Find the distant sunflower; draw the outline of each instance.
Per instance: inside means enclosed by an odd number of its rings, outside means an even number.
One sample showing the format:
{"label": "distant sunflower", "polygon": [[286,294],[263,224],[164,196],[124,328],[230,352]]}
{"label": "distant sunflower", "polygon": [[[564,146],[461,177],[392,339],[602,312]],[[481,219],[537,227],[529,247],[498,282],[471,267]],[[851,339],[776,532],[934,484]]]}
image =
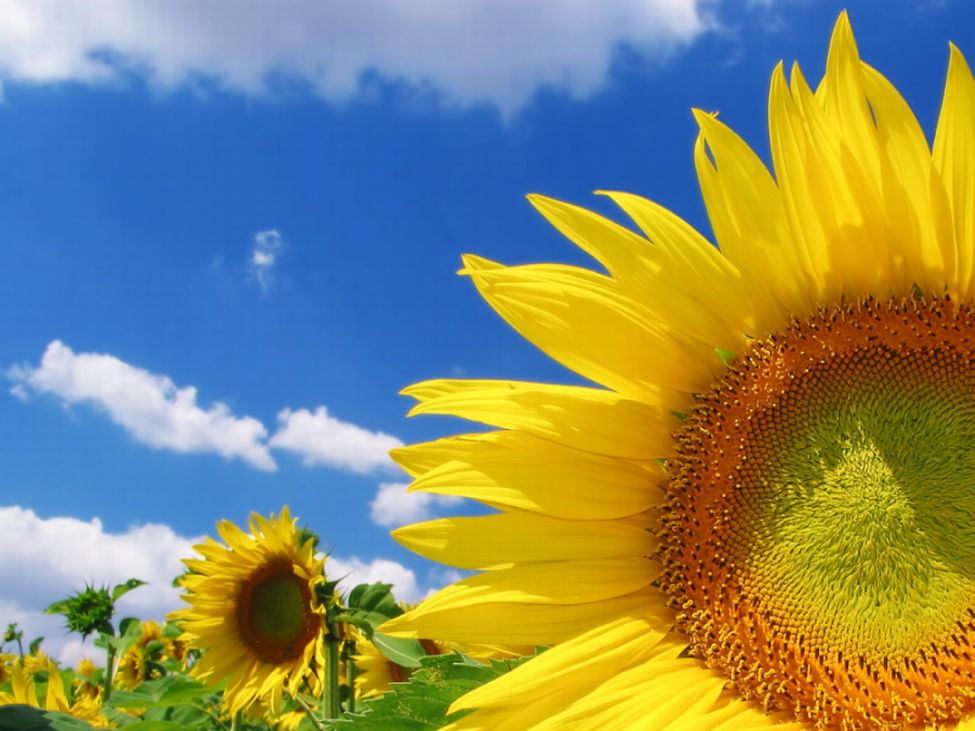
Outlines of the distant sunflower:
{"label": "distant sunflower", "polygon": [[[352,639],[355,643],[356,654],[350,658],[356,666],[355,689],[357,697],[366,698],[380,696],[389,691],[392,683],[404,682],[408,680],[413,669],[401,666],[388,658],[357,628],[351,627]],[[423,645],[426,654],[431,655],[441,654],[442,650],[437,644],[424,640]]]}
{"label": "distant sunflower", "polygon": [[411,413],[460,416],[501,430],[447,438],[394,451],[395,459],[416,478],[410,489],[473,498],[500,509],[498,514],[433,521],[396,530],[398,540],[427,557],[483,573],[456,582],[384,626],[385,633],[468,642],[552,645],[552,649],[460,699],[451,710],[475,709],[450,729],[699,730],[780,727],[856,729],[975,728],[975,96],[975,82],[960,52],[952,46],[944,99],[932,150],[907,103],[881,74],[860,60],[847,16],[842,13],[834,31],[822,83],[814,92],[795,65],[788,82],[780,64],[770,82],[769,125],[774,178],[747,144],[711,114],[695,112],[700,129],[694,159],[718,248],[661,206],[628,194],[609,193],[647,237],[575,206],[535,196],[530,200],[560,231],[598,260],[608,274],[549,264],[508,267],[468,255],[463,270],[501,317],[549,355],[604,388],[505,381],[430,380],[405,390],[420,402]]}
{"label": "distant sunflower", "polygon": [[146,663],[142,648],[137,643],[126,649],[119,660],[113,682],[120,688],[135,690],[146,678]]}
{"label": "distant sunflower", "polygon": [[50,711],[56,711],[67,714],[84,721],[96,728],[114,728],[113,724],[101,713],[101,697],[88,694],[81,694],[72,701],[68,698],[58,666],[52,661],[48,660],[43,670],[47,673],[46,689],[43,700],[37,696],[35,682],[35,677],[40,671],[31,672],[17,662],[8,668],[10,687],[10,692],[0,692],[0,705],[17,704],[28,705]]}
{"label": "distant sunflower", "polygon": [[229,680],[223,699],[232,715],[267,695],[270,708],[278,708],[283,688],[294,694],[319,651],[322,639],[323,613],[315,597],[315,585],[324,580],[323,561],[315,556],[312,539],[300,542],[294,521],[285,506],[279,519],[251,514],[249,535],[227,520],[216,525],[225,545],[208,538],[194,549],[204,558],[183,560],[191,572],[183,577],[184,598],[191,606],[173,613],[172,618],[183,626],[188,647],[206,650],[193,669],[194,674],[206,678]]}

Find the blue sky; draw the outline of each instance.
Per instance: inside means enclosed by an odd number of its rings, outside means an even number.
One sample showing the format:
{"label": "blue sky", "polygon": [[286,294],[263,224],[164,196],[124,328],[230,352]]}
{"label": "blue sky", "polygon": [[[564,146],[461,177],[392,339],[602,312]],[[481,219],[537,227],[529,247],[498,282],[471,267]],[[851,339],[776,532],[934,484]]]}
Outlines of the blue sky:
{"label": "blue sky", "polygon": [[711,236],[692,169],[693,106],[717,112],[767,159],[766,99],[769,74],[777,60],[797,60],[811,79],[821,75],[830,30],[840,9],[848,7],[863,57],[898,85],[930,135],[937,117],[950,39],[975,59],[975,11],[968,2],[854,2],[690,0],[401,3],[385,0],[339,11],[337,2],[238,3],[150,2],[0,0],[0,212],[5,242],[0,278],[0,365],[6,377],[1,415],[0,618],[49,635],[50,649],[73,659],[81,650],[57,637],[57,621],[36,611],[83,582],[149,578],[155,587],[132,592],[127,609],[148,616],[172,607],[176,560],[221,517],[242,523],[252,509],[266,514],[288,504],[334,551],[336,567],[358,578],[393,580],[404,598],[416,599],[451,576],[402,549],[387,535],[391,526],[471,508],[404,498],[405,477],[384,457],[388,447],[447,435],[467,426],[439,417],[404,418],[410,403],[396,392],[419,379],[460,376],[579,382],[508,329],[456,272],[461,252],[473,252],[508,263],[589,261],[536,215],[523,196],[536,191],[618,216],[593,189],[622,189],[655,198]]}

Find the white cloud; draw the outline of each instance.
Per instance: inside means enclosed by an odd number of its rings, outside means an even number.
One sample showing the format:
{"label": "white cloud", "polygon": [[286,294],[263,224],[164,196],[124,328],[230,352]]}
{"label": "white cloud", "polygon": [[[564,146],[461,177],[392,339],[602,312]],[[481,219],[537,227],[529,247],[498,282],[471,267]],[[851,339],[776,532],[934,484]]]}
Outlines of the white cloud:
{"label": "white cloud", "polygon": [[55,396],[66,405],[86,403],[101,409],[116,423],[125,428],[136,440],[152,447],[180,452],[214,452],[226,458],[239,458],[259,469],[271,471],[277,468],[263,440],[268,434],[261,422],[251,417],[234,417],[225,404],[217,402],[205,410],[197,404],[197,390],[191,386],[179,388],[168,378],[131,365],[111,355],[92,353],[76,353],[59,341],[53,341],[48,346],[38,367],[16,366],[8,369],[7,375],[15,384],[11,393],[22,399],[26,397],[26,389]]}
{"label": "white cloud", "polygon": [[370,516],[373,522],[381,526],[398,527],[406,524],[431,519],[435,508],[457,505],[463,501],[460,497],[419,492],[406,492],[407,485],[400,483],[382,483],[370,505]]}
{"label": "white cloud", "polygon": [[339,590],[346,593],[360,583],[385,583],[392,584],[392,591],[397,601],[416,602],[424,595],[419,587],[414,572],[397,562],[386,559],[377,559],[367,562],[356,557],[342,558],[332,556],[328,558],[326,565],[326,573],[331,580],[343,578]]}
{"label": "white cloud", "polygon": [[[150,582],[124,595],[117,604],[116,620],[126,616],[163,621],[168,613],[185,605],[171,582],[184,569],[181,559],[195,556],[192,546],[202,541],[202,537],[184,537],[162,524],[135,525],[122,533],[107,533],[97,518],[87,521],[69,517],[41,518],[33,511],[18,506],[0,507],[0,632],[9,622],[17,622],[24,633],[24,645],[35,637],[44,636],[43,647],[48,654],[72,665],[85,656],[101,662],[103,651],[65,630],[63,615],[45,615],[42,609],[89,584],[113,586],[133,577]],[[414,571],[390,559],[330,556],[326,564],[327,575],[334,579],[345,577],[339,589],[347,592],[359,583],[391,583],[397,600],[415,603],[432,589],[419,586]]]}
{"label": "white cloud", "polygon": [[271,447],[291,451],[301,456],[304,464],[308,466],[319,465],[362,473],[385,468],[391,468],[393,464],[388,455],[389,450],[401,446],[402,442],[394,436],[380,432],[373,432],[353,424],[341,421],[329,415],[325,406],[319,406],[313,413],[306,409],[293,410],[285,409],[278,414],[279,428],[269,442]]}
{"label": "white cloud", "polygon": [[254,244],[249,264],[251,274],[263,293],[267,294],[274,278],[274,269],[277,263],[278,256],[283,246],[283,240],[279,231],[272,229],[255,233]]}
{"label": "white cloud", "polygon": [[459,3],[430,0],[376,0],[361,3],[312,0],[207,0],[1,0],[3,22],[0,26],[0,79],[39,83],[66,81],[111,84],[136,74],[161,88],[204,82],[250,95],[266,92],[272,78],[300,79],[326,100],[341,101],[376,90],[376,81],[402,83],[410,92],[435,96],[448,103],[465,106],[488,102],[509,113],[525,105],[541,87],[557,89],[582,99],[606,83],[615,54],[622,45],[648,59],[662,59],[715,25],[706,11],[716,0],[468,0]]}
{"label": "white cloud", "polygon": [[149,582],[121,598],[117,606],[117,617],[132,615],[144,619],[163,620],[167,612],[180,607],[179,592],[170,583],[184,569],[179,559],[192,556],[192,545],[201,539],[180,536],[167,526],[156,524],[133,526],[123,533],[107,533],[97,518],[87,522],[70,517],[40,518],[32,510],[13,506],[0,508],[0,623],[17,622],[23,630],[25,643],[42,634],[47,652],[68,662],[75,662],[82,657],[99,655],[102,651],[92,647],[90,638],[83,646],[78,637],[67,636],[62,615],[44,615],[43,608],[84,587],[85,583],[96,586],[119,584],[131,577]]}

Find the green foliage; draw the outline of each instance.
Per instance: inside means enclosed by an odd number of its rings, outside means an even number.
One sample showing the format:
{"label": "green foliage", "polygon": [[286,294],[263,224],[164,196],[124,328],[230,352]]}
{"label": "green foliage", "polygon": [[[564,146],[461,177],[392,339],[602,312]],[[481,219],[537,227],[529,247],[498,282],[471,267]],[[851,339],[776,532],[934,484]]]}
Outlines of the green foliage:
{"label": "green foliage", "polygon": [[426,656],[426,652],[421,643],[415,639],[394,637],[375,631],[372,636],[372,642],[386,658],[403,667],[410,668],[420,668],[422,658]]}
{"label": "green foliage", "polygon": [[[189,647],[180,625],[172,623],[151,631],[135,616],[113,621],[116,600],[145,583],[134,578],[111,588],[90,586],[46,608],[48,613],[64,614],[68,628],[85,636],[96,634],[94,645],[105,650],[104,667],[82,673],[66,667],[50,670],[47,659],[38,655],[40,639],[34,641],[25,655],[21,632],[15,623],[8,626],[2,642],[15,643],[20,653],[0,659],[8,673],[15,671],[27,674],[38,705],[45,706],[47,685],[59,676],[71,714],[8,702],[26,698],[14,695],[11,680],[0,683],[0,731],[93,731],[93,727],[81,718],[105,720],[124,731],[272,731],[284,715],[296,712],[304,717],[290,717],[300,731],[316,731],[323,728],[362,731],[397,729],[421,731],[438,728],[449,721],[446,708],[462,694],[508,671],[520,661],[495,661],[485,665],[458,654],[428,657],[421,641],[389,636],[378,630],[388,620],[404,613],[387,583],[357,585],[344,597],[337,592],[340,580],[323,582],[315,589],[326,614],[323,630],[327,659],[324,668],[316,662],[294,698],[286,694],[278,708],[267,710],[258,702],[248,715],[229,718],[222,694],[228,680],[211,678],[205,682],[190,676],[190,669],[206,650]],[[395,684],[385,696],[360,704],[356,714],[356,656],[368,642],[373,645],[411,681]],[[338,674],[341,658],[347,674],[340,689]],[[309,531],[304,540],[316,540]]]}
{"label": "green foliage", "polygon": [[31,706],[16,704],[0,706],[0,731],[92,731],[93,727],[83,721],[61,713],[47,711]]}
{"label": "green foliage", "polygon": [[112,705],[122,708],[168,708],[199,704],[213,694],[213,689],[194,679],[179,675],[171,675],[157,680],[144,681],[135,691],[116,691],[112,697]]}
{"label": "green foliage", "polygon": [[392,690],[381,697],[364,703],[364,712],[339,721],[335,727],[348,731],[386,731],[393,729],[404,731],[424,731],[436,729],[462,716],[463,712],[447,716],[447,710],[451,703],[467,692],[506,673],[527,659],[499,661],[493,659],[487,666],[458,653],[423,658],[420,668],[413,673],[407,683],[392,683]]}
{"label": "green foliage", "polygon": [[111,594],[111,598],[113,603],[117,601],[124,595],[130,591],[141,586],[146,585],[146,582],[134,578],[130,578],[125,582],[114,587]]}

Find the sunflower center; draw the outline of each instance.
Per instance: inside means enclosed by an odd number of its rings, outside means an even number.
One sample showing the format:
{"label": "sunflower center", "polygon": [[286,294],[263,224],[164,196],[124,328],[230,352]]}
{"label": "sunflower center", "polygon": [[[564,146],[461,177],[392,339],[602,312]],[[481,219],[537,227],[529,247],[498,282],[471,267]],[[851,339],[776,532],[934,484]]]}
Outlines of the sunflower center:
{"label": "sunflower center", "polygon": [[919,726],[953,721],[975,708],[972,650],[975,634],[975,310],[941,299],[876,302],[871,300],[819,314],[753,346],[700,401],[677,435],[678,455],[670,464],[669,505],[664,522],[665,585],[679,611],[679,627],[689,635],[694,652],[726,672],[744,695],[822,725],[855,728]]}
{"label": "sunflower center", "polygon": [[320,615],[313,610],[311,593],[307,581],[296,575],[290,560],[282,559],[267,563],[252,574],[244,584],[239,597],[237,617],[242,636],[258,657],[267,662],[276,664],[300,657],[308,643],[313,640],[322,625]]}

